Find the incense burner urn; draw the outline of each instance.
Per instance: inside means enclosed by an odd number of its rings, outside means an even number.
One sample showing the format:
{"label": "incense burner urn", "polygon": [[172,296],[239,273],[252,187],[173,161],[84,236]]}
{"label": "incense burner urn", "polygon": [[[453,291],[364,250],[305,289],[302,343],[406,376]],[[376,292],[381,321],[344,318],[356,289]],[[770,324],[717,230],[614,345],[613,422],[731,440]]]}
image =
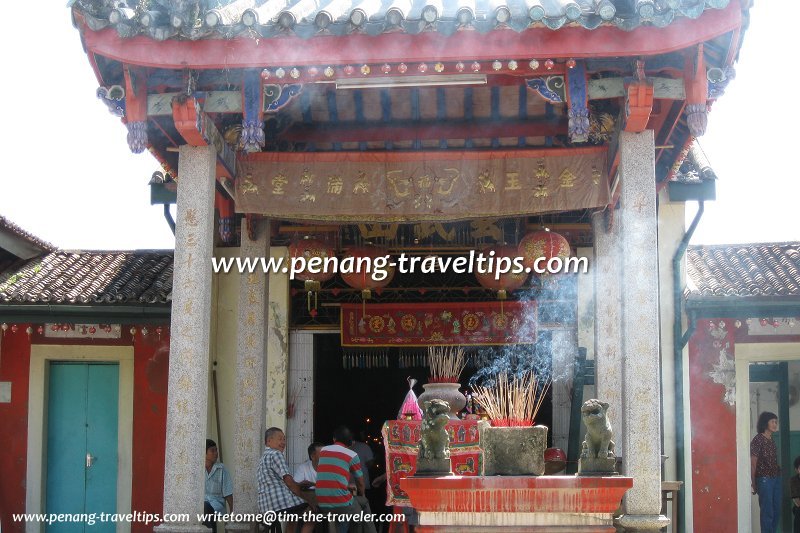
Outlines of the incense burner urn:
{"label": "incense burner urn", "polygon": [[449,415],[451,419],[458,419],[458,414],[466,405],[466,397],[459,391],[460,383],[428,383],[423,385],[424,392],[418,396],[418,402],[424,413],[424,402],[436,399],[440,399],[446,401],[450,407],[450,411]]}
{"label": "incense burner urn", "polygon": [[490,423],[485,421],[479,421],[478,426],[480,441],[480,446],[484,452],[484,475],[531,475],[542,476],[545,472],[544,452],[547,446],[547,427],[542,425],[522,427],[492,427]]}

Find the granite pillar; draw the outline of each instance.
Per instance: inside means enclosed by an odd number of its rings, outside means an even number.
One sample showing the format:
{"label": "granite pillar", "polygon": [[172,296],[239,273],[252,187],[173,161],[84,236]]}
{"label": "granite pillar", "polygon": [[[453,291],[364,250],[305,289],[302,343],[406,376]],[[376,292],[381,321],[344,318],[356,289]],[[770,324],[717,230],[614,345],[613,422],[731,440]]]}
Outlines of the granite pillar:
{"label": "granite pillar", "polygon": [[[269,290],[267,353],[266,425],[266,427],[279,427],[285,432],[289,449],[288,410],[294,406],[294,399],[290,393],[296,391],[288,383],[289,353],[290,291],[289,274],[278,272],[269,276]],[[276,258],[280,257],[289,258],[288,247],[273,247],[270,251],[271,257]]]}
{"label": "granite pillar", "polygon": [[620,227],[623,242],[622,331],[623,424],[622,441],[625,457],[623,465],[626,475],[634,478],[634,486],[625,497],[625,514],[619,520],[619,524],[629,530],[657,530],[667,525],[670,521],[661,515],[660,368],[659,338],[657,230],[655,176],[654,135],[652,129],[640,133],[622,132],[620,138],[620,157],[619,170],[621,174]]}
{"label": "granite pillar", "polygon": [[595,302],[595,334],[596,394],[597,398],[609,404],[608,417],[616,436],[615,454],[622,458],[623,445],[621,437],[625,429],[622,423],[622,362],[621,329],[621,279],[622,245],[620,240],[619,219],[609,226],[609,211],[594,213],[592,221],[595,255]]}
{"label": "granite pillar", "polygon": [[552,354],[552,385],[551,383],[553,416],[552,425],[552,445],[563,450],[567,450],[571,412],[572,397],[571,393],[574,375],[575,361],[577,354],[577,331],[573,325],[552,330],[551,350]]}
{"label": "granite pillar", "polygon": [[188,520],[174,521],[157,526],[154,531],[176,533],[208,532],[196,516],[203,511],[205,480],[204,462],[207,431],[208,375],[210,336],[213,234],[214,214],[214,189],[216,158],[213,146],[196,147],[184,145],[179,148],[179,171],[172,299],[165,462],[164,515],[185,514]]}
{"label": "granite pillar", "polygon": [[[263,431],[266,366],[267,310],[269,299],[268,274],[258,270],[252,273],[240,273],[237,324],[234,447],[235,455],[233,479],[235,513],[257,513],[257,488],[254,482],[256,467],[264,448]],[[270,246],[270,225],[268,220],[243,220],[242,224],[240,252],[242,259],[256,259],[268,257]],[[231,523],[226,526],[226,531],[254,531],[255,524]],[[248,225],[252,222],[255,226],[255,240],[251,240]]]}

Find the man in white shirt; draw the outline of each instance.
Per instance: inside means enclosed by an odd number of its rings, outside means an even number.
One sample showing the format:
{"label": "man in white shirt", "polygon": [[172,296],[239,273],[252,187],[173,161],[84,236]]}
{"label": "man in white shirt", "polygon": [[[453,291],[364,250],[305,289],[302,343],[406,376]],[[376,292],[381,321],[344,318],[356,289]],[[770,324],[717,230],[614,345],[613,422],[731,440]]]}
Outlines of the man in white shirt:
{"label": "man in white shirt", "polygon": [[312,442],[307,449],[309,460],[297,466],[293,476],[295,481],[300,484],[301,488],[306,489],[313,488],[316,483],[317,477],[317,469],[319,461],[319,454],[320,450],[324,445],[318,442]]}

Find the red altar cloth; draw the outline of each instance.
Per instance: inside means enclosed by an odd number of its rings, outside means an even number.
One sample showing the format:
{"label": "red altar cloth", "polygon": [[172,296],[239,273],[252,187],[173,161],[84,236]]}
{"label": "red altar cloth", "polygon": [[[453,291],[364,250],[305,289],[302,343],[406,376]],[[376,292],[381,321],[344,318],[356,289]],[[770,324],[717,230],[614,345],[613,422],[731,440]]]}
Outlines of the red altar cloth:
{"label": "red altar cloth", "polygon": [[[387,494],[387,505],[410,506],[409,496],[400,488],[400,479],[413,475],[416,470],[416,461],[420,436],[421,421],[407,420],[391,420],[384,423],[382,430],[386,454]],[[479,435],[476,420],[452,420],[445,426],[450,438],[451,467],[454,474],[465,476],[477,476],[483,471],[483,452],[479,447]]]}

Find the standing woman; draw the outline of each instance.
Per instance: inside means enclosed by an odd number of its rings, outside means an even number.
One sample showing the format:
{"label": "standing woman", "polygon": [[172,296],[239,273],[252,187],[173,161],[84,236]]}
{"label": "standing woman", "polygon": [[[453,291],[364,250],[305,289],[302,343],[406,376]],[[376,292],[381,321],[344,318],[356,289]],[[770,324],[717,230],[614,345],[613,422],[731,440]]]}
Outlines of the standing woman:
{"label": "standing woman", "polygon": [[758,434],[753,438],[750,445],[751,465],[751,484],[753,494],[758,494],[759,500],[761,533],[777,533],[778,523],[780,518],[782,502],[780,468],[777,461],[777,448],[772,436],[778,429],[778,417],[772,412],[762,412],[758,418],[757,429]]}

